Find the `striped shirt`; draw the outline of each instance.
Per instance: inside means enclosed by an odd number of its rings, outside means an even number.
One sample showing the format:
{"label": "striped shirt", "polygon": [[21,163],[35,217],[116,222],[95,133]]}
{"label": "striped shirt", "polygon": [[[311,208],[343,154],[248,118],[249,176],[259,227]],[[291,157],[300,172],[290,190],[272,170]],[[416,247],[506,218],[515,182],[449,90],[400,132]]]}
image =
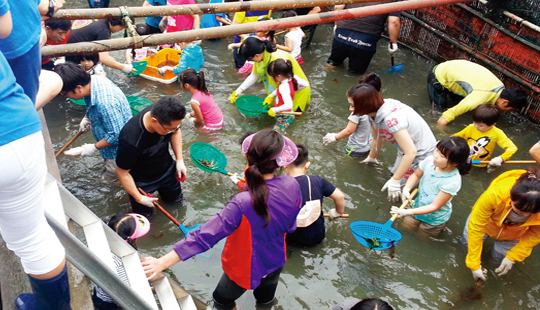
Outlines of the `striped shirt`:
{"label": "striped shirt", "polygon": [[92,131],[97,142],[104,139],[111,145],[100,150],[101,155],[105,159],[115,159],[118,147],[118,137],[121,130],[125,124],[132,116],[130,106],[126,97],[122,91],[111,81],[108,78],[96,75],[91,75],[91,95],[84,98],[87,105],[87,110],[86,115],[91,119]]}
{"label": "striped shirt", "polygon": [[[114,254],[112,254],[113,260],[116,268],[116,272],[119,278],[125,283],[129,286],[130,284],[122,261],[119,257]],[[113,299],[102,289],[98,286],[95,287],[96,291],[96,296],[100,299],[106,302],[111,303],[117,304],[114,299]]]}

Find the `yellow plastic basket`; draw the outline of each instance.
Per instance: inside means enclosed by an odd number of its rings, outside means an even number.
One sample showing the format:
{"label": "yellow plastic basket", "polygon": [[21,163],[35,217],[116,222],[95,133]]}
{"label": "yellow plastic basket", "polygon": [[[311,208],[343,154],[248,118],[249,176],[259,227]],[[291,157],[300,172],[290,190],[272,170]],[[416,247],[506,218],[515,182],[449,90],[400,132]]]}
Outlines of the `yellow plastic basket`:
{"label": "yellow plastic basket", "polygon": [[179,76],[171,71],[168,71],[162,76],[158,74],[158,68],[165,66],[177,66],[180,60],[180,56],[182,52],[178,50],[170,48],[166,48],[159,51],[156,55],[146,57],[140,61],[147,61],[148,63],[147,68],[139,75],[147,79],[160,82],[165,84],[169,84],[175,82]]}

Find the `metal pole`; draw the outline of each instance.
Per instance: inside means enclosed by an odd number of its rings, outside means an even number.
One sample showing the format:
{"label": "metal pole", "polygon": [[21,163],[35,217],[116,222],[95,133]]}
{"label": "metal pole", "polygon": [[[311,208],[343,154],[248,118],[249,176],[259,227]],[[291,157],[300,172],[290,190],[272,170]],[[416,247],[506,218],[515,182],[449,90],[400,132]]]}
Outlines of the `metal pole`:
{"label": "metal pole", "polygon": [[[231,3],[208,4],[208,3],[188,5],[164,6],[142,7],[127,7],[127,11],[131,17],[146,17],[151,16],[158,17],[165,16],[188,15],[214,13],[221,13],[247,11],[286,9],[343,4],[362,3],[379,2],[392,0],[294,0],[270,0],[268,1],[243,1]],[[72,20],[81,19],[106,19],[124,16],[119,8],[97,8],[95,9],[62,9],[55,13],[52,19],[68,19]]]}
{"label": "metal pole", "polygon": [[61,45],[46,46],[41,49],[42,56],[47,57],[81,54],[82,53],[94,53],[115,50],[119,50],[129,48],[133,46],[152,46],[177,42],[187,42],[204,39],[209,39],[230,36],[240,34],[279,29],[332,22],[340,20],[370,16],[421,8],[451,4],[462,2],[464,0],[411,0],[408,1],[389,3],[345,10],[328,12],[302,16],[259,22],[204,29],[185,31],[163,34],[107,40]]}

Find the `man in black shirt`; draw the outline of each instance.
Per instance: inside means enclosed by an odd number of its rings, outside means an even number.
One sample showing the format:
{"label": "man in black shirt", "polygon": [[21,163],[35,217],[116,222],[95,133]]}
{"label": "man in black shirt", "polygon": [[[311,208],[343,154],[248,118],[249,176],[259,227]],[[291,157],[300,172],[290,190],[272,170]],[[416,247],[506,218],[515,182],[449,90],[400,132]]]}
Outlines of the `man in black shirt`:
{"label": "man in black shirt", "polygon": [[[68,43],[89,42],[99,40],[106,40],[111,39],[111,34],[124,30],[125,27],[124,22],[121,18],[110,18],[112,19],[90,20],[78,20],[74,22],[71,28],[71,32],[69,36]],[[120,70],[125,73],[136,73],[131,64],[123,64],[115,60],[108,52],[99,52],[99,61],[106,66],[111,68]],[[77,56],[68,56],[65,61],[71,61],[77,63]]]}
{"label": "man in black shirt", "polygon": [[[129,194],[133,212],[146,216],[153,215],[153,202],[158,199],[139,194],[138,186],[148,193],[158,191],[163,201],[174,202],[181,200],[182,192],[177,176],[185,177],[187,171],[182,156],[182,137],[180,126],[186,112],[185,108],[177,98],[170,96],[161,97],[154,105],[146,108],[129,120],[125,125],[119,135],[119,145],[116,158],[117,167],[116,172],[119,180],[124,188]],[[169,151],[169,143],[172,148],[176,158],[176,164]]]}

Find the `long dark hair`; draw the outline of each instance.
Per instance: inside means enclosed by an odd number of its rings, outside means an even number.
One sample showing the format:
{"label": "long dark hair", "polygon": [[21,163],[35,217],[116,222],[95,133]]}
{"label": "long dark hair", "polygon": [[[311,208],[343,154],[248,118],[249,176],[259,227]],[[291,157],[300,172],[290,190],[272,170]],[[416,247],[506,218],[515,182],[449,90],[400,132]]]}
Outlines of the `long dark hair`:
{"label": "long dark hair", "polygon": [[515,207],[523,212],[536,213],[540,213],[540,169],[533,167],[527,170],[528,171],[521,175],[513,186],[510,192],[510,197],[513,202]]}
{"label": "long dark hair", "polygon": [[394,308],[392,307],[386,302],[380,299],[376,298],[368,298],[362,300],[349,309],[352,310],[394,310]]}
{"label": "long dark hair", "polygon": [[[275,30],[269,30],[271,31],[267,31],[266,36],[269,38],[266,40],[270,41],[274,46],[275,34]],[[261,17],[263,18],[259,18],[258,21],[264,21],[271,20],[270,18],[266,17]]]}
{"label": "long dark hair", "polygon": [[264,228],[268,225],[271,219],[267,204],[268,194],[268,188],[262,175],[272,173],[279,167],[275,159],[279,155],[283,148],[284,142],[282,135],[271,129],[265,129],[256,134],[252,139],[246,155],[249,166],[245,173],[247,182],[248,189],[252,197],[252,206],[255,213],[264,218],[265,222]]}
{"label": "long dark hair", "polygon": [[131,237],[135,231],[136,226],[136,222],[130,215],[124,214],[117,215],[113,215],[109,221],[108,226],[116,232],[120,237],[128,242],[133,248],[137,249],[135,242]]}
{"label": "long dark hair", "polygon": [[298,83],[294,77],[293,66],[290,60],[286,59],[277,59],[269,63],[267,70],[268,74],[273,78],[277,77],[279,75],[292,79],[293,86],[295,91],[299,90],[298,89]]}
{"label": "long dark hair", "polygon": [[267,52],[271,53],[275,51],[275,49],[270,41],[264,40],[266,41],[262,41],[255,37],[248,37],[242,43],[239,50],[239,54],[247,60],[249,61],[256,55],[262,53],[266,50]]}
{"label": "long dark hair", "polygon": [[190,68],[183,70],[179,75],[179,79],[181,84],[185,84],[184,83],[188,84],[207,95],[209,95],[209,93],[207,89],[204,75],[203,71],[199,71],[199,74],[195,69],[191,68]]}
{"label": "long dark hair", "polygon": [[359,78],[358,83],[359,84],[367,84],[371,85],[379,92],[380,92],[382,84],[381,80],[378,74],[374,72],[371,72],[366,74]]}
{"label": "long dark hair", "polygon": [[449,163],[455,164],[460,174],[463,175],[468,174],[472,166],[471,162],[469,158],[470,153],[470,149],[465,139],[456,136],[452,136],[443,139],[438,142],[436,147],[447,159]]}
{"label": "long dark hair", "polygon": [[352,99],[354,108],[353,114],[359,116],[365,115],[370,113],[377,112],[384,103],[384,99],[380,93],[373,86],[369,84],[355,84],[348,89],[346,96]]}

